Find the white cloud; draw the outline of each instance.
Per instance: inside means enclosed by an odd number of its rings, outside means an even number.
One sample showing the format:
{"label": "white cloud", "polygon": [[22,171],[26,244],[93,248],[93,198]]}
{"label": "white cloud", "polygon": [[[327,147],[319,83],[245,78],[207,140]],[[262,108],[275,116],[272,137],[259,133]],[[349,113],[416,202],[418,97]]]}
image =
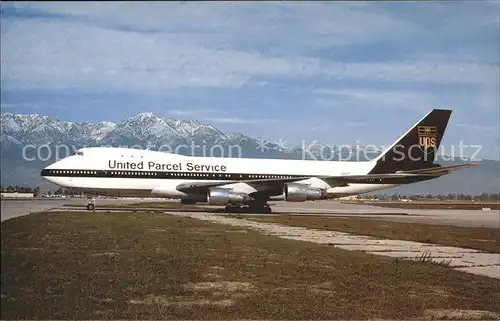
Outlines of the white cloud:
{"label": "white cloud", "polygon": [[407,62],[385,63],[360,63],[334,64],[338,71],[336,74],[338,78],[377,80],[398,83],[398,82],[438,84],[490,84],[496,80],[497,76],[498,67],[494,66],[474,63],[440,63],[429,61],[405,61]]}
{"label": "white cloud", "polygon": [[345,122],[341,124],[341,126],[346,127],[356,127],[368,125],[367,124],[366,122]]}
{"label": "white cloud", "polygon": [[276,123],[279,121],[276,119],[252,119],[248,118],[230,117],[208,117],[203,120],[215,123],[236,124],[265,124]]}
{"label": "white cloud", "polygon": [[464,123],[456,123],[455,126],[471,130],[484,131],[496,131],[498,134],[499,128],[499,126],[485,125],[474,124]]}
{"label": "white cloud", "polygon": [[[151,3],[81,3],[71,4],[46,3],[31,5],[53,13],[72,14],[72,19],[15,19],[1,24],[9,27],[2,33],[2,84],[7,87],[58,89],[70,87],[93,90],[105,88],[129,91],[160,91],[166,88],[193,87],[239,87],[250,82],[262,83],[262,78],[279,77],[284,80],[308,77],[326,77],[343,80],[357,80],[399,83],[467,84],[489,84],[497,78],[498,66],[477,63],[411,60],[400,62],[357,62],[344,63],[310,55],[311,51],[332,46],[342,46],[397,38],[419,30],[415,24],[405,22],[380,10],[368,10],[362,5],[351,5],[316,3],[280,4],[272,3],[255,5],[247,4],[187,3],[183,4]],[[280,50],[273,54],[273,48],[296,49],[285,53]],[[270,52],[259,52],[261,47]],[[133,32],[134,28],[144,32]]]}
{"label": "white cloud", "polygon": [[186,109],[182,109],[184,110],[173,110],[166,112],[170,115],[171,115],[179,117],[190,116],[198,116],[206,114],[220,114],[221,112],[220,110],[212,109],[190,109],[192,110]]}
{"label": "white cloud", "polygon": [[1,106],[1,108],[13,108],[17,107],[16,105],[4,103],[2,101]]}
{"label": "white cloud", "polygon": [[[174,3],[143,3],[29,3],[30,7],[58,14],[70,15],[83,23],[92,23],[111,28],[132,27],[139,30],[151,32],[171,32],[182,35],[190,34],[195,37],[183,41],[201,40],[196,34],[220,43],[236,39],[240,41],[247,39],[263,42],[270,40],[279,40],[274,46],[284,42],[288,45],[300,45],[305,49],[311,46],[321,48],[327,46],[369,42],[395,35],[401,36],[401,32],[412,31],[415,26],[393,16],[377,12],[358,4],[310,2],[280,3],[273,2],[256,4],[252,3],[192,3],[188,2]],[[297,33],[310,35],[307,37],[296,37]],[[357,22],[363,20],[363,25]]]}
{"label": "white cloud", "polygon": [[[319,104],[327,107],[340,104],[350,106],[352,105],[365,108],[387,108],[410,109],[418,110],[434,108],[439,105],[436,98],[431,94],[424,92],[401,90],[384,90],[362,89],[344,89],[340,90],[330,89],[319,89],[314,92],[324,95],[316,100]],[[440,106],[441,108],[446,106]]]}
{"label": "white cloud", "polygon": [[343,121],[341,122],[316,125],[312,125],[312,127],[305,127],[304,129],[309,132],[330,132],[332,129],[341,127],[343,128],[354,127],[358,127],[367,125],[367,123],[365,122],[351,121]]}
{"label": "white cloud", "polygon": [[1,104],[1,108],[13,108],[11,109],[20,108],[25,108],[36,109],[40,109],[43,107],[37,104],[27,103],[14,104],[2,102]]}

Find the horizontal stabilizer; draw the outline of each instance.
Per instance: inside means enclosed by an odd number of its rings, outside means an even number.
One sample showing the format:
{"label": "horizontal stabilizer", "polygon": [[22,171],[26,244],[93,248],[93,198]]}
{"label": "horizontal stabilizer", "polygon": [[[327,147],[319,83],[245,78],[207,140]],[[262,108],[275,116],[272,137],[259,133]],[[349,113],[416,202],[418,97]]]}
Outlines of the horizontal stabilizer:
{"label": "horizontal stabilizer", "polygon": [[435,167],[425,169],[421,169],[406,171],[399,171],[396,173],[409,174],[439,174],[441,175],[449,173],[456,170],[468,168],[478,165],[478,163],[467,163],[469,164],[451,165],[447,166],[443,166],[439,165]]}

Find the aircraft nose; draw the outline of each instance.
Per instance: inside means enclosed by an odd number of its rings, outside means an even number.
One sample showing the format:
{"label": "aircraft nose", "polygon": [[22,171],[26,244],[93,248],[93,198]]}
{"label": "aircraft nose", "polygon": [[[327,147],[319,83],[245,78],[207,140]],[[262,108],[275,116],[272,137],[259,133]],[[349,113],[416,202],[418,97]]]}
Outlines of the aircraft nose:
{"label": "aircraft nose", "polygon": [[49,176],[52,168],[53,168],[53,164],[50,165],[46,167],[41,170],[41,176],[44,177]]}
{"label": "aircraft nose", "polygon": [[55,169],[55,163],[54,163],[42,169],[40,175],[41,173],[41,177],[42,177],[50,182],[55,183],[54,180],[56,179],[55,174],[54,167]]}

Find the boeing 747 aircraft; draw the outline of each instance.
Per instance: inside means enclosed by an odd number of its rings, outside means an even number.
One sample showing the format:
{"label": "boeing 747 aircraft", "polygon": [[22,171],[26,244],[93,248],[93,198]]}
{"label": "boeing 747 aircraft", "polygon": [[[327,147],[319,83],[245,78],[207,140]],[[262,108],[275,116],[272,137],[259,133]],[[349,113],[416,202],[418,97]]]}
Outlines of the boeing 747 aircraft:
{"label": "boeing 747 aircraft", "polygon": [[[473,164],[446,166],[433,163],[451,114],[451,110],[433,109],[376,158],[370,161],[356,162],[234,158],[193,157],[147,150],[102,147],[82,148],[70,156],[58,161],[42,170],[41,175],[49,181],[63,187],[83,192],[89,195],[101,195],[131,197],[160,197],[207,202],[212,205],[226,206],[226,211],[234,211],[245,205],[256,211],[271,212],[268,200],[277,199],[292,202],[299,202],[338,198],[350,195],[356,195],[436,178],[461,168],[472,166]],[[94,203],[90,202],[88,206],[89,211],[94,209]]]}

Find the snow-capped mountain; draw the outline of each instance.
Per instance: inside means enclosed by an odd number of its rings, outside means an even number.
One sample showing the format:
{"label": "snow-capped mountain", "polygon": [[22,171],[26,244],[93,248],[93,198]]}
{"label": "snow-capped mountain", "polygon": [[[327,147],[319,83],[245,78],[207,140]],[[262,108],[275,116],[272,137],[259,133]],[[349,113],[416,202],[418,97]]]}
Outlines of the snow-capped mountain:
{"label": "snow-capped mountain", "polygon": [[1,128],[1,136],[2,142],[7,141],[19,144],[42,144],[51,142],[54,143],[63,143],[96,142],[102,140],[106,134],[113,130],[116,127],[115,123],[103,121],[95,123],[77,123],[66,121],[62,121],[51,117],[34,114],[27,115],[7,113],[2,113],[0,122]]}
{"label": "snow-capped mountain", "polygon": [[[51,117],[34,114],[27,115],[7,113],[1,113],[1,140],[3,149],[17,145],[33,144],[38,145],[51,143],[56,144],[70,144],[75,147],[107,145],[132,147],[138,146],[155,150],[165,146],[173,147],[181,145],[204,145],[209,148],[214,145],[228,146],[238,144],[244,145],[246,149],[252,148],[256,150],[260,143],[258,139],[254,139],[238,133],[225,133],[210,125],[193,120],[178,120],[170,118],[157,116],[151,113],[141,113],[117,123],[103,121],[94,123],[65,121]],[[265,151],[277,151],[276,145],[266,141]]]}
{"label": "snow-capped mountain", "polygon": [[202,124],[197,121],[185,121],[155,116],[151,113],[141,113],[117,123],[103,121],[95,123],[82,123],[60,120],[51,117],[34,114],[27,115],[7,113],[1,113],[1,139],[24,144],[29,143],[35,144],[42,143],[65,143],[70,142],[87,144],[92,143],[105,144],[121,142],[146,142],[150,140],[165,142],[203,139],[213,142],[221,142],[240,135],[239,134],[227,135],[210,125]]}
{"label": "snow-capped mountain", "polygon": [[7,113],[1,113],[1,135],[2,149],[11,145],[36,144],[70,144],[76,148],[86,146],[97,146],[101,145],[112,146],[139,147],[157,150],[168,145],[172,150],[176,146],[193,144],[209,148],[217,144],[224,147],[228,147],[237,145],[241,147],[243,155],[238,156],[293,158],[299,157],[330,160],[334,159],[334,154],[341,152],[333,146],[313,142],[304,144],[300,146],[284,146],[268,141],[263,138],[252,138],[239,133],[224,133],[211,125],[201,123],[195,120],[178,120],[170,118],[157,116],[151,113],[141,113],[117,123],[103,121],[95,123],[78,123],[35,114],[26,115]]}

